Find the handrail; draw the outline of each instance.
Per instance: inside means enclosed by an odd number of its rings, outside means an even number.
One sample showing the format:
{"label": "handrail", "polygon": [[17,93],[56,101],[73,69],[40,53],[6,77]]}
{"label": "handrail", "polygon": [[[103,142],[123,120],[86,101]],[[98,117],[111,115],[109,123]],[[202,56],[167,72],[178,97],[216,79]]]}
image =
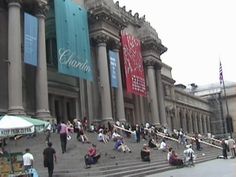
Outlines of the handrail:
{"label": "handrail", "polygon": [[[156,133],[155,131],[155,134],[161,136],[161,137],[165,137],[166,138],[174,141],[179,142],[177,139],[169,137],[162,133],[157,131]],[[131,133],[135,133],[135,131],[131,131],[115,125],[113,125],[114,127],[127,132]]]}
{"label": "handrail", "polygon": [[[200,142],[207,145],[220,149],[224,149],[223,148],[212,144],[201,140],[199,138],[199,142]],[[186,135],[184,136],[189,139],[195,140],[196,139],[190,136]]]}
{"label": "handrail", "polygon": [[[173,141],[179,142],[180,141],[176,139],[171,137],[166,136],[165,134],[158,131],[154,133],[157,135],[168,139],[169,139]],[[218,149],[224,149],[221,147],[217,146],[210,143],[204,142],[206,141],[199,140],[199,142],[200,142],[207,145],[214,147]],[[115,125],[113,125],[114,127],[127,132],[132,133],[133,133],[134,135],[135,131],[131,131]],[[186,135],[184,136],[188,139],[194,140],[196,139],[190,136]]]}
{"label": "handrail", "polygon": [[114,125],[113,124],[114,127],[127,132],[132,133],[133,133],[134,135],[135,131],[128,130],[118,126]]}

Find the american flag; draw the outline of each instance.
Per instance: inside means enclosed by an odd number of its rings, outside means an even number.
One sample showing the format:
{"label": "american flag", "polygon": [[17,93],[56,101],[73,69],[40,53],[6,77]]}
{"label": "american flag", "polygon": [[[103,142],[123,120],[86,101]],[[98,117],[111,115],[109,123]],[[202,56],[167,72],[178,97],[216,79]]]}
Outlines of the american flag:
{"label": "american flag", "polygon": [[224,83],[223,82],[223,71],[221,62],[220,60],[219,72],[219,76],[220,84]]}

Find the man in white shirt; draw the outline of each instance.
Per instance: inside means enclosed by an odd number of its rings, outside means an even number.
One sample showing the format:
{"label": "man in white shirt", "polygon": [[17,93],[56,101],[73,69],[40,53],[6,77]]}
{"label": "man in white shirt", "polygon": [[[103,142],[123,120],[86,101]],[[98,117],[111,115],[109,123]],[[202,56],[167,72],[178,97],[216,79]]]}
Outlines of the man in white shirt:
{"label": "man in white shirt", "polygon": [[25,150],[25,154],[23,156],[23,160],[24,170],[26,171],[33,167],[33,163],[34,159],[32,154],[30,153],[30,149],[28,148],[26,149]]}
{"label": "man in white shirt", "polygon": [[167,147],[168,149],[166,142],[165,144],[165,140],[163,139],[160,145],[160,150],[165,151],[163,152],[167,152]]}

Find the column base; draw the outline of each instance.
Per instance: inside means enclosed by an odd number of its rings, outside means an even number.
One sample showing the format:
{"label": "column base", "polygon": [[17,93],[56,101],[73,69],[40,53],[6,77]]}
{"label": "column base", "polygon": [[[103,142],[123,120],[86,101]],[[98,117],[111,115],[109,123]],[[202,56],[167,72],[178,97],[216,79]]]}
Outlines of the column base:
{"label": "column base", "polygon": [[126,123],[126,119],[124,118],[121,119],[117,121],[121,122],[119,123]]}
{"label": "column base", "polygon": [[12,115],[26,115],[26,114],[23,107],[21,106],[12,106],[14,107],[10,107],[8,110],[7,114]]}
{"label": "column base", "polygon": [[49,118],[51,118],[50,111],[45,109],[41,109],[43,110],[37,110],[36,113],[35,117],[42,119],[46,119],[45,120]]}
{"label": "column base", "polygon": [[102,118],[101,123],[105,124],[109,122],[112,124],[114,123],[114,121],[112,117],[108,117],[106,118]]}
{"label": "column base", "polygon": [[154,124],[150,124],[156,127],[157,128],[161,128],[163,126],[159,123],[152,123]]}

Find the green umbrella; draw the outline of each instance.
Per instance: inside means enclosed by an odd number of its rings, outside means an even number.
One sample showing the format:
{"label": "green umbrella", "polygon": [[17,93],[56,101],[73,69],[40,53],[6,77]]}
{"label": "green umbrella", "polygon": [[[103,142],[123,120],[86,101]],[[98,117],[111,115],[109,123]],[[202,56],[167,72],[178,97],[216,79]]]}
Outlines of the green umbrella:
{"label": "green umbrella", "polygon": [[46,129],[49,124],[49,123],[48,121],[44,121],[37,118],[31,118],[33,117],[29,118],[31,117],[22,116],[20,117],[31,123],[35,126],[36,133],[37,132],[42,132]]}

